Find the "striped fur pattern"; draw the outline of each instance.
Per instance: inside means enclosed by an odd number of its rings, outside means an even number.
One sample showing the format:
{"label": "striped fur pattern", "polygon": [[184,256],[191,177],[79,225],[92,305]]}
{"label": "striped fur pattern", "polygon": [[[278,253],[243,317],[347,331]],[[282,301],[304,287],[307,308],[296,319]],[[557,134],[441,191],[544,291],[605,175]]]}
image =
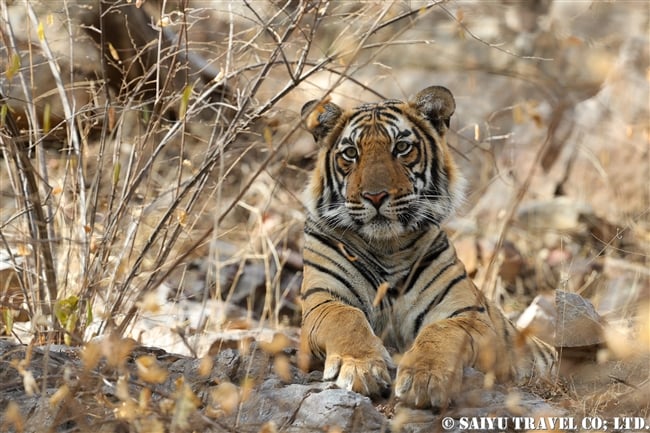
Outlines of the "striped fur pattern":
{"label": "striped fur pattern", "polygon": [[[347,111],[330,102],[311,101],[303,107],[303,115],[320,148],[319,157],[306,193],[308,215],[305,227],[302,336],[301,351],[324,361],[324,380],[335,380],[339,386],[371,396],[389,393],[392,381],[396,397],[413,407],[444,406],[460,392],[463,367],[472,366],[495,374],[498,379],[522,379],[551,373],[558,359],[553,348],[534,338],[524,337],[477,288],[467,274],[447,236],[440,226],[462,200],[462,182],[446,142],[446,134],[455,105],[452,94],[443,87],[434,86],[423,90],[410,102],[390,100],[366,105]],[[397,367],[395,381],[391,380],[393,361],[386,347],[394,347],[403,352]]]}

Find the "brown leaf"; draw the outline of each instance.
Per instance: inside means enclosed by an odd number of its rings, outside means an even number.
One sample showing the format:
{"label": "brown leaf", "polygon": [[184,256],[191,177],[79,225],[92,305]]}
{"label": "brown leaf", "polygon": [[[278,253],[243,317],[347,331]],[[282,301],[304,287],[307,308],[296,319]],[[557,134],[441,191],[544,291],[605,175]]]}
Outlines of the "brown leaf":
{"label": "brown leaf", "polygon": [[158,384],[164,383],[167,378],[167,371],[159,366],[156,359],[153,355],[143,355],[136,359],[137,372],[140,379],[144,381],[144,382]]}
{"label": "brown leaf", "polygon": [[385,296],[391,285],[387,282],[382,282],[377,289],[376,295],[373,301],[373,307],[378,307]]}

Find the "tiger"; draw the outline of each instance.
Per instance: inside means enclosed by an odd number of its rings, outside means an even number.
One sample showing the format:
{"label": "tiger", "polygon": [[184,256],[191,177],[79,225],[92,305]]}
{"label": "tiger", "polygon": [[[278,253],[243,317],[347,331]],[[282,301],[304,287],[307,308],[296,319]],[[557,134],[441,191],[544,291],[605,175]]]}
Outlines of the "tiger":
{"label": "tiger", "polygon": [[[495,304],[486,298],[468,275],[442,225],[463,201],[464,181],[451,154],[446,138],[456,106],[452,93],[446,87],[432,86],[421,91],[407,102],[392,100],[364,104],[347,111],[329,100],[313,100],[306,103],[301,112],[306,128],[313,136],[320,150],[304,196],[306,211],[303,252],[304,271],[301,289],[302,320],[299,352],[304,359],[321,361],[324,381],[335,380],[336,386],[372,397],[395,395],[399,402],[415,408],[446,407],[460,395],[464,367],[473,367],[500,381],[549,377],[556,369],[558,357],[554,348],[538,339],[520,332]],[[396,364],[387,348],[396,348],[401,354]]]}

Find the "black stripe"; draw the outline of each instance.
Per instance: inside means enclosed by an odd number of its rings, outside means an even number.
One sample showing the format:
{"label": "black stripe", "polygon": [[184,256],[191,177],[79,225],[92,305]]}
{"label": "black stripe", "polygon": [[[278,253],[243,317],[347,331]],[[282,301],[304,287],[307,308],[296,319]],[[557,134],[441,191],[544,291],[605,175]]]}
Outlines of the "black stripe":
{"label": "black stripe", "polygon": [[315,340],[314,335],[319,329],[322,323],[327,316],[327,310],[323,311],[320,311],[320,315],[315,320],[309,334],[309,343],[312,353],[316,355],[319,359],[325,359],[326,355],[320,347],[314,345]]}
{"label": "black stripe", "polygon": [[510,321],[505,318],[504,315],[499,313],[499,316],[502,322],[502,324],[504,331],[503,333],[504,341],[509,342],[511,342],[511,336],[509,330],[509,326],[512,326]]}
{"label": "black stripe", "polygon": [[[437,279],[448,269],[454,265],[454,262],[450,262],[442,268],[425,284],[422,286],[424,287],[420,294],[421,295],[426,291],[430,289]],[[404,293],[408,293],[415,285],[418,279],[418,275],[415,275],[410,286],[405,288]],[[426,267],[421,267],[419,266],[414,272],[418,273],[424,271]]]}
{"label": "black stripe", "polygon": [[[422,238],[418,236],[414,236],[412,240],[411,240],[406,244],[404,244],[400,250],[401,251],[409,250],[412,249],[415,244],[422,239]],[[435,240],[434,243],[435,245]]]}
{"label": "black stripe", "polygon": [[410,169],[415,175],[414,168],[415,168],[421,163],[422,157],[421,147],[417,147],[411,152],[417,152],[417,156],[414,161],[406,165],[408,169]]}
{"label": "black stripe", "polygon": [[339,241],[330,237],[325,236],[321,231],[314,230],[310,227],[305,226],[304,230],[305,234],[315,238],[319,243],[323,244],[333,250],[338,251],[338,245]]}
{"label": "black stripe", "polygon": [[332,291],[328,289],[320,287],[315,287],[309,289],[300,295],[303,300],[307,299],[310,296],[317,293],[321,293],[325,292],[333,296],[333,297],[337,296],[336,294],[332,293]]}
{"label": "black stripe", "polygon": [[[304,262],[304,266],[310,266],[316,269],[321,272],[326,274],[332,277],[341,283],[348,291],[354,295],[358,302],[356,306],[362,309],[363,311],[365,304],[360,294],[353,288],[350,285],[346,278],[330,269],[316,263],[306,260]],[[352,306],[355,306],[353,302],[345,302]],[[339,297],[344,298],[339,295]]]}
{"label": "black stripe", "polygon": [[[309,260],[304,260],[304,267],[309,266],[314,268],[334,278],[348,288],[348,280],[342,275],[338,273],[333,269],[329,268],[317,263],[313,262]],[[342,270],[341,268],[338,269]]]}
{"label": "black stripe", "polygon": [[[354,249],[348,245],[336,239],[327,236],[320,232],[313,231],[305,227],[306,234],[315,238],[322,244],[335,251],[339,257],[343,257],[351,264],[368,283],[371,286],[375,288],[380,284],[385,281],[387,272],[372,256],[368,256],[361,250]],[[330,257],[307,247],[308,250],[330,261],[340,269],[345,269]],[[341,247],[345,248],[348,255],[356,258],[356,260],[350,260],[350,258],[341,252]]]}
{"label": "black stripe", "polygon": [[[323,210],[326,204],[328,205],[328,209],[329,211],[329,206],[332,202],[334,195],[334,186],[332,176],[330,170],[331,170],[330,157],[332,152],[332,148],[329,148],[326,153],[324,171],[322,181],[322,190],[320,195],[317,200],[317,215],[322,216],[323,214]],[[329,194],[330,203],[325,203],[325,198]]]}
{"label": "black stripe", "polygon": [[[389,273],[373,256],[367,255],[365,249],[357,249],[335,238],[327,236],[321,232],[316,232],[306,226],[305,229],[306,234],[313,237],[321,243],[335,252],[337,256],[342,258],[350,263],[371,288],[376,291],[377,287],[386,281]],[[339,269],[345,270],[334,258],[314,250],[306,246],[306,249],[330,262]],[[345,249],[345,254],[341,251],[341,247]],[[357,260],[351,260],[350,257],[355,257]]]}
{"label": "black stripe", "polygon": [[[391,121],[396,122],[400,119],[394,114],[388,111],[378,111],[377,113],[377,117],[385,121]],[[397,114],[403,114],[399,111],[395,110],[399,113]]]}
{"label": "black stripe", "polygon": [[[348,125],[354,128],[358,128],[358,125],[354,125],[355,122],[360,122],[367,121],[371,116],[370,111],[372,111],[372,107],[368,106],[369,107],[359,107],[358,111],[351,115],[348,119]],[[360,120],[359,117],[362,117]],[[363,118],[364,116],[367,118]]]}
{"label": "black stripe", "polygon": [[452,318],[461,314],[472,311],[481,313],[485,312],[485,308],[482,306],[469,306],[461,308],[455,311],[450,315],[449,314],[448,318]]}
{"label": "black stripe", "polygon": [[[428,143],[424,141],[422,136],[419,132],[417,128],[413,129],[417,145],[419,147],[421,156],[420,155],[420,159],[424,161],[424,166],[421,173],[412,173],[418,178],[423,178],[426,171],[428,165],[433,162],[429,160],[428,154],[429,156],[428,149]],[[426,181],[425,184],[426,187]]]}
{"label": "black stripe", "polygon": [[[376,285],[384,281],[387,274],[386,270],[377,260],[374,256],[367,254],[365,249],[361,248],[358,249],[346,242],[328,236],[320,232],[311,231],[305,230],[305,233],[315,238],[319,241],[338,253],[342,257],[352,264],[366,278],[366,272],[369,267],[373,278],[372,284]],[[341,253],[341,245],[345,249],[348,255],[356,258],[356,260],[351,260],[345,255]],[[367,277],[367,281],[371,282]]]}
{"label": "black stripe", "polygon": [[357,260],[350,262],[361,276],[367,281],[370,286],[376,290],[379,285],[386,281],[387,277],[386,273],[383,268],[377,268],[371,263],[367,261],[364,256],[360,261],[358,256],[356,254]]}
{"label": "black stripe", "polygon": [[430,163],[429,171],[431,178],[430,182],[425,189],[427,192],[432,191],[437,194],[440,194],[439,182],[440,182],[440,169],[439,163],[442,159],[440,158],[439,153],[435,139],[431,136],[425,133],[425,139],[429,148],[430,148],[432,153],[428,160]]}
{"label": "black stripe", "polygon": [[[329,299],[319,303],[303,313],[303,320],[308,316],[315,310],[321,306],[330,303],[335,302],[335,300],[333,299]],[[322,289],[320,290],[324,291],[328,290]],[[303,300],[305,297],[307,296],[303,296]]]}
{"label": "black stripe", "polygon": [[408,137],[414,134],[412,129],[405,129],[403,130],[398,130],[398,131],[395,138],[399,140],[399,139]]}
{"label": "black stripe", "polygon": [[556,363],[552,352],[549,351],[542,341],[537,340],[527,336],[527,343],[529,346],[532,345],[537,349],[538,354],[537,358],[542,358],[546,364],[552,367]]}
{"label": "black stripe", "polygon": [[[344,274],[348,275],[347,269],[339,262],[334,259],[334,258],[322,253],[319,251],[312,248],[312,247],[307,246],[303,248],[305,252],[310,252],[322,258],[333,265],[333,266],[339,270]],[[327,266],[324,262],[321,266]]]}
{"label": "black stripe", "polygon": [[[449,248],[449,243],[445,231],[440,231],[432,243],[432,248],[418,264],[417,268],[413,269],[411,272],[415,278],[411,278],[411,286],[403,288],[403,293],[408,293],[414,286],[419,276],[423,272],[440,257],[441,254]],[[444,267],[431,279],[424,285],[426,291],[440,276],[443,272],[453,265],[453,261]],[[415,242],[421,239],[416,238]],[[442,242],[439,241],[442,237]]]}
{"label": "black stripe", "polygon": [[[336,193],[336,198],[339,199],[343,197],[339,189],[341,186],[341,182],[338,181],[339,178],[345,178],[350,170],[351,165],[352,163],[344,159],[341,154],[338,153],[332,156],[331,165],[334,168],[331,168],[332,188]],[[344,200],[339,200],[340,203]],[[336,185],[333,184],[336,182]]]}
{"label": "black stripe", "polygon": [[[476,342],[473,336],[465,327],[461,325],[461,329],[467,334],[468,338],[469,347],[470,347],[472,354],[470,359],[472,360],[471,365],[474,367],[477,359],[477,348],[475,348],[475,344]],[[466,343],[465,348],[467,345]]]}
{"label": "black stripe", "polygon": [[430,312],[434,308],[441,303],[450,291],[452,287],[456,285],[459,282],[467,278],[466,273],[462,271],[462,273],[450,281],[443,291],[436,296],[422,312],[417,316],[416,320],[415,333],[418,334],[421,327],[426,314]]}
{"label": "black stripe", "polygon": [[[437,261],[441,254],[449,249],[449,242],[445,232],[441,230],[433,242],[431,248],[427,253],[425,257],[419,263],[416,272],[422,272],[426,268],[430,266]],[[431,284],[432,282],[428,283]]]}

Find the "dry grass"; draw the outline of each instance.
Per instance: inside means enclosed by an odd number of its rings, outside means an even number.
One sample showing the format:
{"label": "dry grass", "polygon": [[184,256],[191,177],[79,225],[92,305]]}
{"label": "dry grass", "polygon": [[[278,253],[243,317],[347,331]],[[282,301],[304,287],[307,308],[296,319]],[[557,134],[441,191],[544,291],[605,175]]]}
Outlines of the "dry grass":
{"label": "dry grass", "polygon": [[[0,226],[2,311],[5,333],[19,339],[82,345],[97,336],[137,338],[147,320],[171,328],[191,354],[204,354],[210,343],[198,338],[203,331],[258,327],[282,328],[296,325],[301,213],[300,192],[315,153],[310,139],[302,130],[299,109],[307,99],[332,96],[344,105],[386,97],[405,97],[427,85],[440,83],[457,89],[459,112],[453,126],[457,156],[471,183],[464,219],[452,222],[458,240],[469,239],[477,281],[520,311],[539,290],[561,288],[581,293],[602,308],[611,324],[634,323],[620,328],[642,352],[650,347],[648,334],[650,200],[647,107],[647,54],[636,61],[625,57],[626,44],[633,46],[648,17],[643,5],[595,5],[592,10],[562,4],[553,12],[490,3],[466,5],[446,1],[413,3],[152,1],[141,6],[123,2],[105,2],[103,18],[80,2],[29,1],[0,3],[2,74]],[[552,399],[563,401],[572,413],[581,415],[629,413],[647,417],[647,402],[639,394],[648,387],[648,368],[637,358],[621,367],[629,355],[624,348],[617,351],[604,342],[599,375],[590,370],[559,388]],[[590,212],[571,207],[570,223],[522,205],[537,200],[549,205],[557,192],[592,205]],[[584,103],[605,89],[617,116]],[[606,23],[609,15],[628,21],[627,33],[617,37]],[[17,299],[27,321],[18,323],[8,305]],[[199,305],[191,314],[168,308],[172,302]],[[132,20],[130,32],[110,32],[126,15]],[[180,383],[172,400],[194,404]],[[506,261],[509,244],[520,258],[515,271]],[[616,100],[617,91],[629,96],[627,104]],[[630,401],[630,412],[613,402]],[[560,18],[569,8],[574,20]],[[585,142],[597,135],[608,140]],[[248,311],[232,310],[235,303]]]}
{"label": "dry grass", "polygon": [[[315,60],[307,59],[321,18],[317,8],[307,5],[291,8],[264,6],[260,12],[252,4],[240,11],[229,10],[230,22],[227,57],[210,81],[204,84],[186,76],[184,85],[176,89],[172,82],[181,72],[164,75],[144,58],[147,52],[122,62],[129,66],[142,64],[145,69],[138,82],[126,82],[116,89],[98,81],[91,101],[106,101],[100,106],[78,107],[79,102],[70,98],[68,89],[82,86],[61,74],[58,61],[50,51],[42,20],[61,19],[61,10],[47,10],[47,5],[25,3],[30,28],[37,29],[35,43],[49,65],[65,121],[54,125],[49,101],[29,92],[30,64],[19,63],[12,75],[23,84],[23,96],[12,100],[11,109],[5,112],[5,124],[10,127],[16,117],[30,129],[8,129],[3,149],[17,209],[30,209],[19,218],[10,218],[3,230],[8,251],[28,250],[21,288],[30,306],[30,319],[40,314],[50,323],[41,330],[60,326],[53,313],[57,302],[74,296],[119,333],[126,331],[136,311],[135,303],[156,287],[192,253],[221,238],[228,216],[236,210],[251,213],[251,230],[257,231],[263,257],[271,256],[266,248],[282,239],[271,239],[263,227],[263,209],[273,197],[273,185],[257,185],[259,176],[284,163],[280,154],[300,126],[297,119],[279,134],[262,120],[287,94],[319,71],[351,53],[346,50]],[[183,14],[172,30],[184,36],[203,11],[194,9],[193,14]],[[45,136],[56,132],[67,138],[52,150],[44,149]],[[253,22],[244,22],[242,31],[233,27],[242,23],[234,15],[246,11]],[[79,24],[72,20],[59,24],[71,34],[76,34]],[[275,92],[259,96],[260,89],[272,79]],[[19,54],[17,41],[6,47],[10,58]],[[158,59],[178,55],[170,49],[157,52]],[[150,99],[144,99],[140,88],[156,88]],[[212,102],[216,89],[228,94],[222,101]],[[82,330],[89,325],[81,314],[76,327]],[[12,42],[15,30],[7,25],[5,33]],[[261,194],[251,206],[243,198]],[[109,60],[122,61],[115,52]],[[93,117],[82,115],[92,107]],[[40,6],[41,18],[37,16],[34,6]],[[71,51],[77,40],[68,39]],[[180,61],[174,67],[180,69],[187,65]],[[157,42],[164,46],[162,33]],[[289,76],[279,77],[278,70]],[[345,67],[338,74],[345,77]]]}

